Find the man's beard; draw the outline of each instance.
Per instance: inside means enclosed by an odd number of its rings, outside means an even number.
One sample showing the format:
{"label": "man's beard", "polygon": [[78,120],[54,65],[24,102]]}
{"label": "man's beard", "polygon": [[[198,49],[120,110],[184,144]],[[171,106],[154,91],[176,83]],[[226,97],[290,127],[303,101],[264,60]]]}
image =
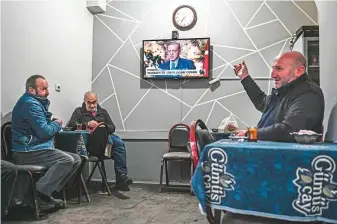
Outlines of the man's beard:
{"label": "man's beard", "polygon": [[43,99],[47,99],[48,96],[42,96],[38,94],[35,95]]}
{"label": "man's beard", "polygon": [[48,95],[47,95],[41,96],[43,95],[38,94],[38,90],[36,88],[35,91],[35,96],[43,99],[47,99]]}

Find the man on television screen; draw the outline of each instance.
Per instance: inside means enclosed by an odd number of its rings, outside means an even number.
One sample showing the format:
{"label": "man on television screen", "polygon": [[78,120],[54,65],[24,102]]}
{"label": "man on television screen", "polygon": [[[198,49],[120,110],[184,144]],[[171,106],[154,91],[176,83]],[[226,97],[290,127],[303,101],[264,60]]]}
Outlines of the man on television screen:
{"label": "man on television screen", "polygon": [[196,69],[195,65],[194,65],[193,61],[185,58],[181,58],[179,57],[181,50],[180,44],[176,42],[169,42],[167,46],[167,54],[168,52],[169,61],[166,62],[159,65],[159,68],[165,70],[192,70]]}

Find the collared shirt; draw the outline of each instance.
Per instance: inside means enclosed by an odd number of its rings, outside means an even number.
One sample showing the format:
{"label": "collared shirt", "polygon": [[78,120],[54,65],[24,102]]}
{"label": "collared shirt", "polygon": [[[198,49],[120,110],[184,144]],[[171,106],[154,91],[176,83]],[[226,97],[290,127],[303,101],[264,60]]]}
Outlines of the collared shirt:
{"label": "collared shirt", "polygon": [[170,61],[170,70],[172,70],[176,69],[179,62],[179,58],[178,58],[174,61]]}

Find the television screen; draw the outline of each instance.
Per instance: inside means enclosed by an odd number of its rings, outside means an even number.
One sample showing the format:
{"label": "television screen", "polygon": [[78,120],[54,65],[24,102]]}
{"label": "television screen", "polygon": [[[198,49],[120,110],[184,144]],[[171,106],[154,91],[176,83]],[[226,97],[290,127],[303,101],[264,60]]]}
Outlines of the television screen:
{"label": "television screen", "polygon": [[146,40],[143,41],[143,58],[142,65],[144,79],[178,79],[201,78],[209,78],[209,73],[210,59],[209,55],[210,47],[210,38],[194,38],[192,39],[180,39]]}

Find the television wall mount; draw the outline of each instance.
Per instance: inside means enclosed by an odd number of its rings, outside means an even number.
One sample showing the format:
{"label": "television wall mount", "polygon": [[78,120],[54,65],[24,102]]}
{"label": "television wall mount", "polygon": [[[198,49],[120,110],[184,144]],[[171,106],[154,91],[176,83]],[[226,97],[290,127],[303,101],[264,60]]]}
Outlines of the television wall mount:
{"label": "television wall mount", "polygon": [[177,30],[173,30],[172,33],[172,39],[179,39],[179,32]]}

